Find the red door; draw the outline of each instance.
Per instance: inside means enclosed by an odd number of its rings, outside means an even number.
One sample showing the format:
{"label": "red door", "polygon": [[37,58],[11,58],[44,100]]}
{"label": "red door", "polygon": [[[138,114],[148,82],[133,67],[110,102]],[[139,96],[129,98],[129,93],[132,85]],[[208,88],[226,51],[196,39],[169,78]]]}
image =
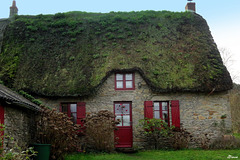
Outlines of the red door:
{"label": "red door", "polygon": [[114,105],[114,112],[116,116],[115,120],[116,119],[118,119],[120,120],[120,124],[117,125],[118,129],[119,130],[115,131],[115,136],[116,142],[115,147],[118,148],[127,148],[132,147],[133,140],[132,131],[132,111],[131,102],[115,102]]}

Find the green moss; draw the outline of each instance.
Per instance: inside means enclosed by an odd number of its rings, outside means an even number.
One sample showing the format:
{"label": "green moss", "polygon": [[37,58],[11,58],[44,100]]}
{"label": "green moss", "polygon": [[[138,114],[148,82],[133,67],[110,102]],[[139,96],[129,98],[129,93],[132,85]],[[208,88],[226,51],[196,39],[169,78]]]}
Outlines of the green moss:
{"label": "green moss", "polygon": [[[16,89],[23,89],[38,94],[54,96],[81,95],[90,94],[106,75],[107,72],[116,69],[140,68],[145,76],[153,87],[161,91],[182,90],[199,90],[203,91],[210,90],[214,87],[220,87],[226,82],[230,82],[228,73],[223,65],[218,51],[216,47],[212,42],[211,36],[207,24],[200,16],[187,12],[177,13],[165,11],[158,12],[154,11],[143,11],[139,12],[113,12],[105,14],[99,13],[74,12],[60,13],[53,15],[23,16],[17,16],[15,21],[8,26],[4,39],[3,46],[3,50],[0,56],[0,78],[6,85],[14,87]],[[221,81],[227,77],[227,80]]]}
{"label": "green moss", "polygon": [[26,92],[25,92],[22,90],[21,89],[18,93],[27,99],[34,103],[38,105],[41,105],[43,103],[38,99],[36,99],[31,95]]}

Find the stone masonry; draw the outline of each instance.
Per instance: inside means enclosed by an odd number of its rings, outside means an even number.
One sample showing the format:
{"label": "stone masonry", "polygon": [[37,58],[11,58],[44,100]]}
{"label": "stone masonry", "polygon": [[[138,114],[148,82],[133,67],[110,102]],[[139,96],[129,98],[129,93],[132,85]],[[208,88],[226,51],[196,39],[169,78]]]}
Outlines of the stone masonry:
{"label": "stone masonry", "polygon": [[[39,97],[44,103],[47,106],[58,109],[61,102],[86,102],[86,111],[91,112],[106,109],[113,112],[113,107],[114,101],[128,101],[132,102],[133,136],[133,141],[134,145],[138,147],[142,145],[144,141],[139,135],[138,121],[144,118],[144,101],[164,101],[179,100],[180,104],[180,117],[181,125],[195,137],[198,138],[203,135],[207,133],[210,139],[213,140],[222,134],[220,130],[220,125],[223,121],[227,129],[231,130],[231,121],[230,106],[229,101],[228,92],[214,93],[210,94],[206,93],[153,93],[148,86],[139,73],[135,71],[135,90],[129,90],[125,91],[119,90],[116,91],[114,85],[114,74],[111,75],[99,88],[96,94],[85,98],[80,97],[60,98],[43,98]],[[226,118],[223,120],[220,117],[226,114]]]}
{"label": "stone masonry", "polygon": [[[5,104],[1,104],[4,106],[5,111],[4,116],[5,118],[4,123],[6,127],[5,130],[5,135],[8,136],[13,137],[18,146],[24,149],[26,147],[30,144],[34,142],[35,132],[36,128],[34,118],[35,120],[35,114],[31,110],[23,108],[18,106]],[[10,140],[6,138],[4,141],[4,144],[6,148],[7,149],[13,146],[15,144],[11,143],[8,143],[12,141],[8,141]]]}

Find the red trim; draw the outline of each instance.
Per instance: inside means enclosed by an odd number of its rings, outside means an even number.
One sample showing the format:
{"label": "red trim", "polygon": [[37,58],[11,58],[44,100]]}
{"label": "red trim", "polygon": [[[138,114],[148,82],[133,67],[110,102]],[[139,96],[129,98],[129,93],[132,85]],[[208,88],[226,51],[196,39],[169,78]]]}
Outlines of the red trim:
{"label": "red trim", "polygon": [[4,124],[4,107],[0,105],[0,123],[3,124]]}
{"label": "red trim", "polygon": [[77,104],[75,103],[71,103],[67,104],[67,109],[68,107],[67,112],[68,117],[71,117],[71,113],[70,106],[72,104]]}
{"label": "red trim", "polygon": [[[115,90],[135,90],[135,73],[115,73]],[[123,83],[123,88],[117,88],[117,79],[116,75],[118,74],[122,74],[123,76],[123,81],[122,79]],[[131,81],[131,80],[126,80],[126,74],[132,74],[132,83],[132,88],[126,88],[126,81]],[[119,79],[118,81],[120,81]]]}
{"label": "red trim", "polygon": [[62,112],[62,103],[60,103],[59,110],[59,112]]}

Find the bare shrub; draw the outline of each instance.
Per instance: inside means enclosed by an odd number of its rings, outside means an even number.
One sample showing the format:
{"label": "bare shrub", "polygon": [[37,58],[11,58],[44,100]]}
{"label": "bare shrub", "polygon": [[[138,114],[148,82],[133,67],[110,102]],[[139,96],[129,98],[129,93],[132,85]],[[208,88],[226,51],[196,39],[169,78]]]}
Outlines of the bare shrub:
{"label": "bare shrub", "polygon": [[183,149],[185,149],[189,147],[189,143],[193,138],[193,137],[186,129],[182,128],[178,129],[173,129],[172,135],[170,138],[172,144],[172,148],[176,150]]}
{"label": "bare shrub", "polygon": [[206,150],[209,149],[210,145],[210,137],[209,139],[207,132],[206,134],[202,134],[200,137],[200,146],[201,148]]}
{"label": "bare shrub", "polygon": [[78,147],[79,141],[78,133],[79,127],[78,125],[74,125],[70,118],[66,115],[60,112],[58,112],[54,109],[52,110],[48,109],[44,106],[43,109],[41,113],[41,115],[37,121],[37,139],[38,143],[47,144],[51,144],[51,158],[61,160],[66,153],[77,151]]}
{"label": "bare shrub", "polygon": [[240,133],[240,115],[239,117],[240,113],[240,85],[234,84],[234,88],[230,91],[230,95],[229,97],[231,110],[232,120],[233,132],[236,133]]}
{"label": "bare shrub", "polygon": [[113,113],[107,110],[102,110],[98,112],[88,113],[86,116],[84,125],[85,129],[85,139],[87,148],[91,150],[98,151],[110,152],[114,150],[114,130],[118,129],[117,128],[116,126],[119,122],[114,120],[115,116]]}
{"label": "bare shrub", "polygon": [[218,138],[214,141],[212,142],[214,143],[211,143],[209,148],[212,149],[239,149],[240,147],[240,139],[238,139],[231,135],[225,135],[223,136]]}

